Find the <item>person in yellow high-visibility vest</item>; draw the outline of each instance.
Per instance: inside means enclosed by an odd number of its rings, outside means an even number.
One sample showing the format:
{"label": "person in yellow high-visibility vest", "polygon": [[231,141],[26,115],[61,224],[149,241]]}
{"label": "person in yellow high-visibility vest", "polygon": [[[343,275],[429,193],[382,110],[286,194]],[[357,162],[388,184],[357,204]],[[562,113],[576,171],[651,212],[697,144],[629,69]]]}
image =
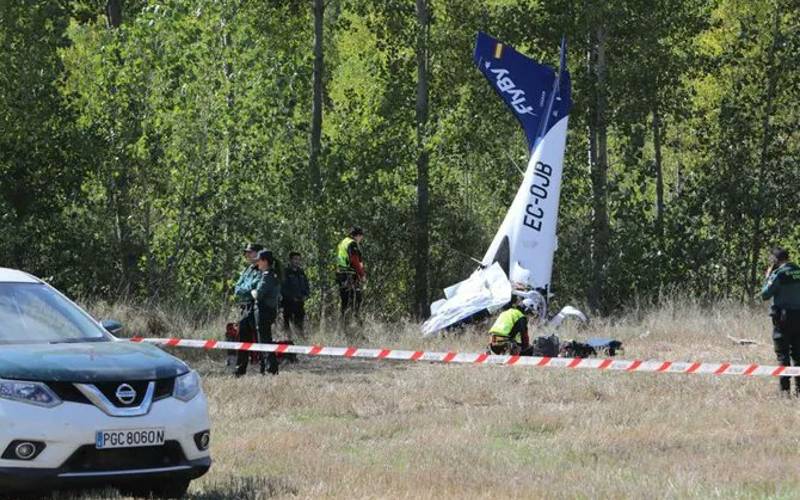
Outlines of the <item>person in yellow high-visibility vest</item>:
{"label": "person in yellow high-visibility vest", "polygon": [[338,244],[336,258],[337,263],[336,276],[336,281],[339,287],[341,303],[341,312],[342,320],[346,323],[351,314],[359,318],[361,304],[363,300],[363,288],[366,281],[366,274],[361,243],[364,237],[364,232],[360,227],[354,226],[343,240]]}
{"label": "person in yellow high-visibility vest", "polygon": [[526,354],[530,349],[530,339],[528,331],[528,321],[527,314],[535,310],[535,302],[529,298],[515,303],[511,307],[500,314],[490,330],[490,343],[489,348],[493,354],[508,354],[515,355]]}

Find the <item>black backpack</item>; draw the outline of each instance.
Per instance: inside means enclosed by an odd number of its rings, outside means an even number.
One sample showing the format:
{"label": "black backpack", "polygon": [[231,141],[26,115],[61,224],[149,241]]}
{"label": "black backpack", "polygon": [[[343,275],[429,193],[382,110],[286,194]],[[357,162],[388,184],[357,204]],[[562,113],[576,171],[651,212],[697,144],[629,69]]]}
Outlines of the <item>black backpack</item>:
{"label": "black backpack", "polygon": [[554,334],[546,337],[542,336],[534,338],[532,349],[532,354],[535,356],[550,357],[556,357],[559,355],[560,345],[560,339]]}

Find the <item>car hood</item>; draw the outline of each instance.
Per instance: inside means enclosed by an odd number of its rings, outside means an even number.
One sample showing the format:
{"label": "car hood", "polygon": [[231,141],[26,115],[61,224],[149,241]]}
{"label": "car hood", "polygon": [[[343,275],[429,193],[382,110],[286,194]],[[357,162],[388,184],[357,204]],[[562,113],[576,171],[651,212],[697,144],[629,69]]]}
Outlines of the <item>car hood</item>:
{"label": "car hood", "polygon": [[46,344],[0,345],[0,378],[41,381],[90,382],[148,380],[173,377],[186,373],[189,369],[186,364],[152,345],[118,341],[71,344]]}

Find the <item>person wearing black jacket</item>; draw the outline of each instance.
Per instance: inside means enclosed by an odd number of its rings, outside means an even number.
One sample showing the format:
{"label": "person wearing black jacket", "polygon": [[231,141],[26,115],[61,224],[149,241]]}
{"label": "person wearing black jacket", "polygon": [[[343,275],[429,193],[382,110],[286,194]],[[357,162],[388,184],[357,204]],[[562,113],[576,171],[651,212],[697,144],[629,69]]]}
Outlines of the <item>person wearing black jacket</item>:
{"label": "person wearing black jacket", "polygon": [[302,258],[299,252],[294,251],[289,254],[289,265],[285,270],[281,287],[284,327],[288,332],[292,326],[302,333],[303,331],[305,315],[305,309],[304,304],[310,294],[310,288],[308,279],[302,265]]}

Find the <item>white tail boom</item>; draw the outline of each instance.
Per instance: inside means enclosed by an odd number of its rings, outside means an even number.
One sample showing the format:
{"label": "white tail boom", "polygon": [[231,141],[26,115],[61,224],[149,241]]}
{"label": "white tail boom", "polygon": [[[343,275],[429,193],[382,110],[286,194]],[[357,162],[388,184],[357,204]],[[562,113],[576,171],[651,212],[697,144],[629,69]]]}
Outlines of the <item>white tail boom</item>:
{"label": "white tail boom", "polygon": [[545,319],[557,238],[556,232],[569,111],[571,106],[570,79],[565,67],[565,44],[562,40],[560,67],[558,71],[535,62],[506,45],[480,32],[476,44],[475,63],[521,123],[531,148],[531,155],[521,184],[500,227],[481,262],[482,266],[466,280],[445,290],[445,298],[432,304],[430,317],[423,325],[423,332],[427,337],[485,310],[492,313],[509,303],[513,294],[538,299],[540,316]]}

